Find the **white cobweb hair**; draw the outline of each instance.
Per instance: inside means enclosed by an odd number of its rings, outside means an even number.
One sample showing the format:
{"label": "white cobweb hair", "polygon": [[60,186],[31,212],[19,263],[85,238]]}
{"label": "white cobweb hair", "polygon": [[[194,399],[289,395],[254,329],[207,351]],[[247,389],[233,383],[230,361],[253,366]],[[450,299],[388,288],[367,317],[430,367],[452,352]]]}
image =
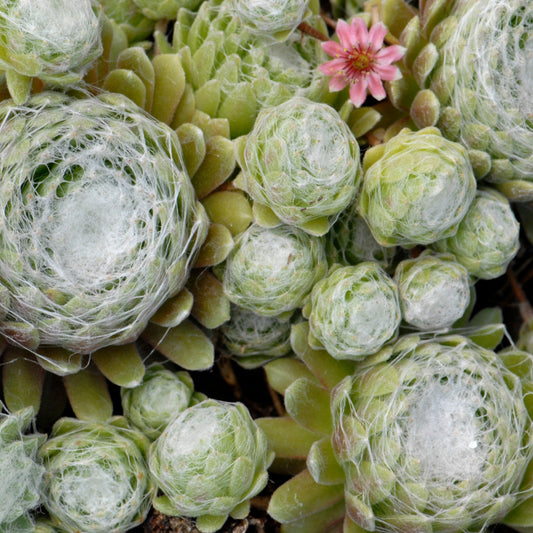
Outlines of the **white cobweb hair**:
{"label": "white cobweb hair", "polygon": [[487,150],[495,160],[508,160],[512,166],[515,177],[530,179],[533,172],[533,8],[529,0],[489,0],[485,2],[474,2],[470,0],[460,0],[454,10],[459,24],[444,48],[445,61],[455,67],[455,83],[450,105],[460,110],[463,121],[462,137],[467,143],[479,133],[488,136]]}
{"label": "white cobweb hair", "polygon": [[0,147],[3,157],[0,167],[0,270],[2,289],[0,330],[14,343],[24,343],[22,338],[28,329],[40,344],[60,346],[81,353],[88,353],[106,345],[120,344],[134,340],[160,305],[183,287],[196,252],[205,237],[207,221],[204,210],[199,204],[181,158],[180,142],[171,130],[151,119],[125,98],[115,95],[76,99],[57,94],[44,93],[33,97],[26,106],[14,106],[9,100],[0,107]]}

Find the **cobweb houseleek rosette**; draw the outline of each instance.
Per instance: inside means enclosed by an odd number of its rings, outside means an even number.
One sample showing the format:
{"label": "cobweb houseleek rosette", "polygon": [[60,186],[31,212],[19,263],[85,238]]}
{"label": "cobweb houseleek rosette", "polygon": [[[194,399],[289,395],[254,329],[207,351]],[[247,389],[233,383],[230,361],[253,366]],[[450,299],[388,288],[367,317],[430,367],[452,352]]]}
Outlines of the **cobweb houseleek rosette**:
{"label": "cobweb houseleek rosette", "polygon": [[421,341],[415,337],[406,337],[395,346],[388,360],[361,369],[341,382],[332,394],[333,433],[332,442],[335,456],[345,472],[345,494],[347,514],[356,524],[369,531],[386,529],[390,531],[454,531],[460,530],[480,531],[501,519],[517,502],[519,485],[531,455],[529,436],[530,418],[524,404],[520,380],[501,363],[495,354],[461,337]]}
{"label": "cobweb houseleek rosette", "polygon": [[249,499],[257,494],[265,487],[268,477],[266,470],[272,461],[274,455],[268,451],[266,438],[263,432],[254,422],[245,406],[239,403],[229,403],[209,399],[187,409],[171,422],[156,442],[151,445],[149,460],[151,474],[162,495],[154,499],[154,507],[165,514],[192,517],[196,518],[198,529],[204,533],[218,531],[229,515],[242,519],[249,512]]}
{"label": "cobweb houseleek rosette", "polygon": [[291,316],[291,320],[282,320],[275,316],[269,317],[260,315],[236,305],[231,305],[231,318],[220,327],[222,343],[225,349],[230,353],[233,360],[245,368],[255,368],[263,365],[273,359],[286,355],[291,351],[290,340],[291,326],[295,319]]}
{"label": "cobweb houseleek rosette", "polygon": [[203,395],[194,392],[194,384],[189,373],[185,371],[174,372],[160,364],[152,364],[147,368],[142,381],[138,386],[131,388],[122,387],[120,393],[123,412],[130,424],[143,433],[146,437],[152,441],[158,438],[170,421],[192,404],[203,399]]}
{"label": "cobweb houseleek rosette", "polygon": [[478,190],[475,198],[459,226],[456,235],[436,242],[433,247],[438,251],[452,253],[471,275],[481,279],[493,279],[503,274],[519,249],[519,225],[508,201],[504,196],[493,190],[487,188]]}
{"label": "cobweb houseleek rosette", "polygon": [[463,316],[469,306],[471,294],[471,282],[469,273],[465,267],[455,260],[452,254],[433,254],[425,252],[418,257],[401,261],[395,269],[394,278],[398,288],[399,300],[403,319],[409,324],[420,330],[442,330],[450,327]]}
{"label": "cobweb houseleek rosette", "polygon": [[34,524],[28,512],[37,507],[41,501],[41,486],[44,469],[37,457],[38,446],[43,443],[46,437],[40,434],[25,434],[33,419],[34,414],[33,409],[28,408],[12,413],[4,413],[0,403],[0,470],[2,474],[0,478],[0,531],[7,532],[30,533],[34,531]]}
{"label": "cobweb houseleek rosette", "polygon": [[283,225],[272,228],[264,228],[254,224],[236,238],[235,246],[222,266],[221,277],[224,291],[231,302],[262,316],[276,316],[289,313],[302,306],[304,299],[311,290],[315,282],[324,276],[327,270],[327,262],[322,239],[310,235],[295,227]]}
{"label": "cobweb houseleek rosette", "polygon": [[294,97],[280,105],[261,110],[249,135],[236,142],[236,156],[243,173],[236,179],[236,185],[246,191],[260,208],[266,208],[283,223],[299,227],[312,234],[326,234],[336,216],[352,202],[358,192],[362,176],[359,160],[359,147],[354,136],[339,115],[331,106],[314,102],[302,97]]}
{"label": "cobweb houseleek rosette", "polygon": [[[269,505],[269,514],[282,523],[283,532],[321,533],[326,530],[345,533],[379,531],[391,533],[485,531],[488,525],[496,523],[531,494],[528,465],[532,454],[530,431],[531,419],[528,413],[530,386],[523,386],[518,368],[510,370],[500,356],[463,336],[431,336],[407,335],[361,362],[348,366],[346,361],[334,361],[317,352],[301,349],[302,369],[285,367],[286,375],[281,377],[281,360],[269,375],[270,384],[283,395],[289,417],[258,419],[277,455],[290,464],[298,458],[306,457],[306,468],[275,491]],[[488,336],[484,340],[487,346],[495,344]],[[291,436],[291,444],[287,446],[287,435]]]}
{"label": "cobweb houseleek rosette", "polygon": [[46,82],[61,85],[68,85],[80,80],[93,60],[102,53],[100,7],[95,0],[80,0],[74,3],[69,0],[41,0],[37,2],[30,0],[0,0],[0,70],[6,71],[8,86],[13,97],[18,103],[22,103],[28,96],[32,77],[37,77]]}
{"label": "cobweb houseleek rosette", "polygon": [[92,423],[66,418],[61,419],[54,424],[50,438],[40,447],[39,454],[46,468],[43,486],[43,501],[56,529],[69,533],[81,531],[88,533],[118,533],[130,530],[143,522],[151,506],[154,489],[148,474],[146,459],[148,440],[139,432],[130,428],[123,417],[115,417],[104,423]]}
{"label": "cobweb houseleek rosette", "polygon": [[206,235],[207,218],[182,163],[179,141],[171,130],[149,118],[128,100],[120,95],[103,94],[98,97],[73,98],[60,94],[45,93],[32,97],[27,106],[16,106],[9,100],[0,105],[0,150],[3,154],[0,170],[0,273],[2,292],[0,330],[10,342],[34,349],[40,344],[58,346],[80,353],[88,353],[110,344],[122,344],[135,340],[162,302],[179,291],[186,282],[191,264]]}
{"label": "cobweb houseleek rosette", "polygon": [[483,3],[466,0],[460,0],[452,12],[458,23],[441,51],[444,63],[453,69],[453,88],[448,105],[460,112],[460,137],[462,142],[471,149],[482,150],[490,155],[490,167],[486,179],[494,184],[504,194],[512,200],[524,201],[533,199],[533,187],[530,179],[533,174],[533,93],[531,82],[531,73],[533,66],[533,8],[527,0],[493,0]]}
{"label": "cobweb houseleek rosette", "polygon": [[475,195],[476,183],[466,151],[460,144],[444,139],[437,128],[425,128],[416,132],[405,129],[386,143],[369,150],[365,155],[363,166],[365,171],[359,203],[359,212],[367,222],[376,240],[383,246],[428,244],[445,237],[453,236]]}
{"label": "cobweb houseleek rosette", "polygon": [[308,302],[303,310],[309,319],[309,343],[312,348],[318,349],[325,348],[330,355],[336,359],[359,360],[377,351],[396,334],[401,318],[397,286],[387,273],[375,262],[362,262],[355,266],[333,267],[329,274],[314,285]]}

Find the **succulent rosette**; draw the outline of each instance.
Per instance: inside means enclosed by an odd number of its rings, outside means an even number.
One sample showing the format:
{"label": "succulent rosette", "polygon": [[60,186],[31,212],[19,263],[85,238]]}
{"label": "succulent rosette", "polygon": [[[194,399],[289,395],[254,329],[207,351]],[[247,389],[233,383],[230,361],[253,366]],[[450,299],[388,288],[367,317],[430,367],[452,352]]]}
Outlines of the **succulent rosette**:
{"label": "succulent rosette", "polygon": [[310,12],[308,6],[311,0],[233,0],[235,12],[244,24],[251,28],[253,33],[268,39],[273,37],[279,40],[285,40],[296,28]]}
{"label": "succulent rosette", "polygon": [[476,183],[466,151],[461,145],[443,138],[439,130],[435,128],[426,128],[416,132],[405,129],[386,143],[372,149],[365,154],[364,167],[365,173],[359,203],[359,211],[368,224],[376,240],[384,246],[426,244],[455,234],[459,225],[475,195]]}
{"label": "succulent rosette", "polygon": [[94,0],[80,0],[75,3],[68,0],[43,0],[36,2],[29,0],[1,0],[0,6],[0,70],[6,71],[9,88],[14,98],[21,104],[28,96],[31,78],[38,77],[46,82],[63,85],[73,83],[80,80],[93,60],[102,54],[100,8]]}
{"label": "succulent rosette", "polygon": [[2,474],[0,478],[0,532],[30,533],[34,531],[34,524],[28,512],[41,504],[41,486],[44,468],[37,458],[38,446],[43,443],[46,437],[40,434],[25,434],[33,419],[34,413],[32,408],[28,408],[12,413],[3,413],[0,405],[0,470]]}
{"label": "succulent rosette", "polygon": [[220,327],[223,345],[229,352],[237,363],[245,368],[253,368],[261,366],[270,360],[286,355],[291,351],[290,340],[290,333],[292,320],[282,320],[275,316],[269,317],[259,315],[236,305],[231,306],[231,318]]}
{"label": "succulent rosette", "polygon": [[149,463],[151,474],[162,494],[154,500],[154,507],[166,514],[197,518],[197,527],[204,533],[214,532],[219,530],[229,515],[242,518],[249,512],[249,499],[257,494],[265,487],[268,477],[266,470],[272,461],[273,455],[268,451],[266,437],[254,422],[245,406],[239,403],[234,404],[212,400],[206,400],[185,410],[169,425],[150,449]]}
{"label": "succulent rosette", "polygon": [[312,234],[325,234],[338,214],[352,202],[358,192],[362,176],[359,160],[359,147],[354,136],[336,111],[330,106],[314,102],[302,97],[294,97],[280,105],[262,110],[259,114],[251,132],[237,144],[237,157],[243,173],[236,181],[236,185],[246,190],[258,205],[269,210],[284,223],[297,226]]}
{"label": "succulent rosette", "polygon": [[148,441],[140,432],[130,429],[123,417],[116,417],[105,423],[93,423],[64,418],[55,423],[49,440],[40,447],[39,454],[46,468],[43,486],[44,505],[50,515],[53,525],[60,531],[71,533],[79,531],[90,533],[125,532],[141,524],[149,511],[154,491],[148,473],[146,459]]}
{"label": "succulent rosette", "polygon": [[415,339],[405,338],[396,345],[389,360],[369,366],[341,382],[332,395],[333,428],[332,443],[335,456],[346,474],[345,493],[347,515],[358,525],[369,531],[385,528],[396,532],[408,530],[431,531],[483,530],[487,525],[497,522],[517,503],[519,485],[531,455],[528,433],[530,418],[523,402],[520,379],[503,366],[494,353],[458,336],[438,341],[419,342]]}
{"label": "succulent rosette", "polygon": [[4,155],[0,167],[1,220],[0,263],[2,297],[0,331],[12,342],[34,350],[39,344],[58,346],[80,353],[88,353],[107,345],[122,344],[135,340],[162,302],[182,289],[188,277],[190,266],[206,234],[207,218],[182,163],[179,141],[171,130],[146,116],[126,98],[116,95],[104,95],[79,99],[52,93],[45,93],[32,97],[27,106],[16,106],[9,100],[0,106],[0,150]]}
{"label": "succulent rosette", "polygon": [[533,35],[533,8],[527,0],[513,0],[506,2],[494,0],[485,3],[463,0],[458,2],[453,11],[457,24],[441,52],[445,64],[449,64],[454,72],[454,82],[448,106],[458,110],[461,118],[460,140],[470,148],[490,154],[490,168],[486,178],[512,200],[523,201],[533,199],[531,177],[533,173],[533,126],[531,120],[533,109],[530,76],[532,65]]}
{"label": "succulent rosette", "polygon": [[[306,97],[314,101],[333,101],[334,97],[328,98],[327,79],[318,72],[317,67],[326,57],[317,39],[295,32],[282,42],[274,42],[255,35],[240,19],[232,1],[214,0],[204,0],[196,12],[183,8],[179,8],[171,45],[162,34],[156,35],[156,42],[163,52],[177,54],[185,72],[185,78],[192,88],[197,108],[213,117],[229,119],[231,138],[246,134],[251,130],[258,112],[264,107],[277,105],[296,95]],[[325,24],[317,12],[312,14],[305,22],[322,33],[328,33]]]}
{"label": "succulent rosette", "polygon": [[374,261],[388,272],[393,266],[397,251],[397,247],[385,247],[377,242],[364,219],[355,212],[355,204],[342,212],[326,236],[326,249],[329,262],[346,265],[359,263],[365,261]]}
{"label": "succulent rosette", "polygon": [[311,293],[309,304],[304,307],[304,314],[308,314],[310,327],[309,344],[315,349],[325,348],[331,356],[337,359],[346,359],[359,360],[377,351],[396,334],[401,319],[401,315],[396,284],[380,266],[373,262],[363,262],[353,266],[347,266],[334,269],[327,276],[316,283]]}
{"label": "succulent rosette", "polygon": [[409,324],[420,330],[439,330],[448,328],[464,315],[469,305],[471,296],[471,282],[469,273],[465,267],[455,260],[453,254],[442,254],[434,255],[426,252],[415,258],[403,260],[397,266],[393,276],[398,288],[399,298],[403,319]]}
{"label": "succulent rosette", "polygon": [[185,371],[174,372],[159,364],[154,364],[147,367],[143,380],[138,386],[131,388],[121,388],[121,402],[124,414],[130,424],[143,433],[146,437],[152,441],[158,438],[169,422],[202,396],[194,392],[194,384],[189,373]]}
{"label": "succulent rosette", "polygon": [[[259,419],[258,424],[264,429],[276,454],[278,471],[286,473],[299,466],[298,473],[275,491],[269,505],[269,514],[282,523],[282,532],[359,532],[386,531],[391,533],[481,531],[509,516],[509,523],[523,524],[531,496],[530,462],[532,457],[530,427],[531,355],[522,353],[519,357],[503,357],[465,337],[457,335],[422,337],[418,335],[407,335],[361,362],[351,366],[300,346],[301,366],[282,366],[282,360],[271,363],[268,382],[284,396],[288,417]],[[491,338],[501,327],[494,324],[477,339],[489,347],[500,341],[501,335]],[[301,470],[301,457],[306,457],[306,468]],[[295,349],[300,335],[295,332]]]}
{"label": "succulent rosette", "polygon": [[471,275],[483,279],[493,279],[503,274],[507,267],[518,251],[519,247],[519,225],[509,203],[505,197],[496,191],[488,189],[479,189],[473,202],[459,226],[456,235],[435,243],[435,248],[442,252],[450,252],[455,255],[458,262],[465,266]]}
{"label": "succulent rosette", "polygon": [[291,312],[302,306],[304,298],[309,294],[315,282],[325,275],[328,267],[322,238],[312,236],[297,228],[284,225],[273,228],[265,228],[253,224],[237,238],[234,248],[223,265],[222,280],[224,291],[231,302],[263,316],[275,316]]}

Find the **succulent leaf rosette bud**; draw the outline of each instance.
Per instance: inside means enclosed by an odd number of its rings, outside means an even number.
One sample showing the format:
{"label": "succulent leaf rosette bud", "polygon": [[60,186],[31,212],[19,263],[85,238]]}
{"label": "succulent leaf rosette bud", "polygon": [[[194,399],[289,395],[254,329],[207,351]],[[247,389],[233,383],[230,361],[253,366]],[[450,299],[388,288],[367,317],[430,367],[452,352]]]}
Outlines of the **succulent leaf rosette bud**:
{"label": "succulent leaf rosette bud", "polygon": [[274,37],[282,41],[289,36],[304,19],[305,15],[309,13],[308,6],[311,0],[234,0],[233,2],[235,11],[239,17],[247,26],[252,28],[253,33],[261,36],[265,38],[270,38]]}
{"label": "succulent leaf rosette bud", "polygon": [[415,336],[402,338],[393,349],[388,360],[362,367],[352,376],[346,378],[334,389],[332,397],[333,431],[332,442],[334,453],[346,476],[344,488],[347,516],[366,531],[427,532],[484,531],[487,525],[498,522],[518,502],[520,481],[531,456],[529,437],[530,418],[524,404],[522,387],[519,378],[505,367],[495,354],[459,336],[423,341]]}
{"label": "succulent leaf rosette bud", "polygon": [[275,316],[292,311],[302,306],[304,298],[309,294],[315,282],[325,275],[328,267],[322,238],[312,236],[297,228],[283,225],[268,229],[257,225],[252,225],[236,239],[235,246],[225,262],[222,277],[224,292],[233,303],[263,316]]}
{"label": "succulent leaf rosette bud", "polygon": [[121,401],[124,414],[130,423],[152,441],[158,438],[170,421],[181,412],[188,408],[195,398],[194,391],[194,384],[189,373],[185,371],[173,372],[159,364],[153,364],[147,368],[142,381],[137,387],[129,388],[121,388]]}
{"label": "succulent leaf rosette bud", "polygon": [[386,143],[366,153],[364,164],[365,172],[359,204],[360,214],[364,217],[377,241],[384,246],[427,244],[448,236],[453,236],[475,195],[476,183],[466,151],[460,144],[444,139],[437,128],[425,128],[416,132],[405,129]]}
{"label": "succulent leaf rosette bud", "polygon": [[1,412],[0,403],[0,470],[2,474],[0,478],[0,532],[29,533],[34,532],[34,526],[29,514],[30,510],[37,507],[41,501],[41,486],[44,468],[37,458],[38,446],[43,443],[46,437],[39,434],[23,434],[33,420],[33,408],[27,408],[10,414]]}
{"label": "succulent leaf rosette bud", "polygon": [[267,483],[268,476],[266,471],[274,456],[268,451],[266,438],[262,430],[255,424],[244,404],[206,400],[185,410],[169,424],[163,433],[150,449],[149,466],[155,483],[163,494],[154,500],[154,507],[166,514],[197,518],[197,527],[204,533],[218,531],[229,515],[242,518],[248,513],[249,499],[259,493]]}
{"label": "succulent leaf rosette bud", "polygon": [[143,15],[139,7],[135,4],[134,0],[98,0],[103,9],[106,16],[116,22],[125,33],[129,41],[138,41],[149,36],[154,28],[154,22]]}
{"label": "succulent leaf rosette bud", "polygon": [[400,304],[403,318],[407,323],[421,330],[439,330],[451,327],[453,323],[463,316],[469,306],[471,293],[471,283],[469,274],[466,268],[456,261],[452,254],[446,254],[432,255],[426,252],[416,258],[403,260],[396,267],[394,278],[398,288]]}
{"label": "succulent leaf rosette bud", "polygon": [[275,316],[269,317],[259,315],[236,305],[231,306],[231,318],[220,327],[224,347],[232,354],[232,358],[240,365],[246,368],[254,368],[262,365],[272,359],[286,355],[291,351],[290,340],[290,333],[292,320],[282,320]]}
{"label": "succulent leaf rosette bud", "polygon": [[191,263],[207,232],[207,215],[195,196],[195,192],[182,162],[180,144],[172,130],[148,117],[125,97],[110,94],[79,99],[52,93],[44,93],[32,97],[27,106],[14,106],[10,100],[0,105],[0,205],[0,275],[2,291],[0,331],[12,342],[33,349],[39,344],[59,346],[80,353],[88,353],[107,345],[122,344],[135,340],[162,302],[182,289],[187,279]]}
{"label": "succulent leaf rosette bud", "polygon": [[148,441],[142,434],[129,428],[123,417],[117,417],[105,423],[84,422],[74,419],[61,419],[54,425],[50,439],[40,447],[39,454],[47,468],[44,477],[44,504],[51,517],[55,527],[64,532],[73,533],[80,531],[87,533],[120,533],[141,525],[150,509],[153,489],[148,473],[146,461]]}
{"label": "succulent leaf rosette bud", "polygon": [[329,262],[347,265],[351,265],[366,261],[374,261],[387,271],[393,268],[394,261],[398,248],[382,246],[376,241],[368,225],[362,217],[358,215],[353,208],[349,208],[342,212],[326,236],[326,249]]}
{"label": "succulent leaf rosette bud", "polygon": [[362,262],[355,266],[338,267],[314,285],[310,298],[309,324],[310,328],[309,343],[313,348],[325,348],[331,356],[337,359],[347,359],[358,360],[376,352],[396,334],[401,318],[397,287],[388,274],[375,262]]}
{"label": "succulent leaf rosette bud", "polygon": [[313,234],[325,234],[333,222],[333,217],[345,209],[354,199],[359,189],[362,176],[359,160],[359,147],[355,138],[345,123],[331,106],[314,102],[302,97],[294,97],[280,105],[260,111],[251,133],[239,143],[238,157],[242,172],[237,184],[247,191],[255,202],[267,207],[284,223],[297,226]]}
{"label": "succulent leaf rosette bud", "polygon": [[[102,54],[100,8],[94,0],[80,0],[74,3],[69,0],[41,0],[37,2],[30,0],[0,0],[0,70],[5,70],[8,74],[15,73],[28,78],[37,77],[49,83],[64,85],[79,81],[93,60]],[[25,94],[19,99],[24,100]]]}
{"label": "succulent leaf rosette bud", "polygon": [[435,248],[442,252],[450,252],[455,255],[458,262],[465,266],[471,275],[483,279],[493,279],[503,274],[507,267],[518,251],[519,247],[519,225],[509,203],[505,197],[494,190],[486,189],[481,189],[477,191],[475,199],[460,224],[456,235],[435,243]]}

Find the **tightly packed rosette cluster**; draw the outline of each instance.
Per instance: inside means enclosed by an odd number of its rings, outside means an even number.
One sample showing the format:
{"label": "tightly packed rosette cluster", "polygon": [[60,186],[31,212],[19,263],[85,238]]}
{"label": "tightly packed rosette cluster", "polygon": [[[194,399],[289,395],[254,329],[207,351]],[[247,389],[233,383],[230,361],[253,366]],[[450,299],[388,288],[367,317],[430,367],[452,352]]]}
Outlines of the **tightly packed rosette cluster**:
{"label": "tightly packed rosette cluster", "polygon": [[131,429],[123,417],[116,417],[105,423],[82,422],[76,419],[64,418],[55,423],[50,438],[40,447],[39,454],[46,469],[43,479],[44,505],[50,515],[53,525],[61,531],[70,532],[82,531],[87,533],[122,532],[127,531],[143,522],[150,508],[154,490],[148,474],[146,459],[148,440],[139,432]]}
{"label": "tightly packed rosette cluster", "polygon": [[1,0],[0,8],[0,70],[6,71],[8,85],[13,97],[21,104],[28,96],[32,77],[37,77],[46,82],[58,85],[67,85],[81,80],[90,65],[102,52],[100,7],[95,0],[80,0],[74,4],[68,0],[42,0],[35,2],[28,0]]}
{"label": "tightly packed rosette cluster", "polygon": [[151,446],[149,460],[150,470],[157,486],[163,494],[154,500],[154,507],[169,515],[196,517],[197,527],[204,533],[211,533],[219,530],[229,515],[242,518],[248,514],[250,504],[249,500],[265,487],[268,477],[266,470],[274,458],[267,446],[267,440],[261,429],[254,422],[245,406],[239,403],[235,404],[213,400],[206,400],[185,410],[169,424],[158,440]]}
{"label": "tightly packed rosette cluster", "polygon": [[11,342],[34,350],[39,344],[60,346],[78,353],[88,353],[107,345],[128,343],[138,337],[149,319],[165,299],[177,293],[186,282],[192,261],[206,234],[207,218],[183,166],[179,142],[171,130],[147,117],[127,99],[114,95],[76,99],[58,94],[47,93],[34,96],[26,106],[16,106],[8,100],[0,108],[0,146],[3,156],[0,168],[1,236],[0,241],[1,301],[2,317],[0,330]]}
{"label": "tightly packed rosette cluster", "polygon": [[326,233],[337,215],[353,201],[358,192],[362,176],[359,159],[359,147],[354,136],[336,111],[326,104],[314,103],[304,97],[293,97],[282,104],[265,109],[260,112],[249,135],[240,139],[237,145],[237,157],[242,173],[235,183],[250,195],[256,203],[256,210],[267,209],[283,223],[299,227],[312,234],[319,235]]}
{"label": "tightly packed rosette cluster", "polygon": [[34,414],[32,408],[28,408],[12,413],[3,413],[0,405],[0,470],[2,474],[0,478],[0,532],[29,533],[34,532],[34,524],[28,513],[41,503],[41,487],[44,469],[37,457],[38,448],[46,439],[45,435],[24,433],[32,423]]}

